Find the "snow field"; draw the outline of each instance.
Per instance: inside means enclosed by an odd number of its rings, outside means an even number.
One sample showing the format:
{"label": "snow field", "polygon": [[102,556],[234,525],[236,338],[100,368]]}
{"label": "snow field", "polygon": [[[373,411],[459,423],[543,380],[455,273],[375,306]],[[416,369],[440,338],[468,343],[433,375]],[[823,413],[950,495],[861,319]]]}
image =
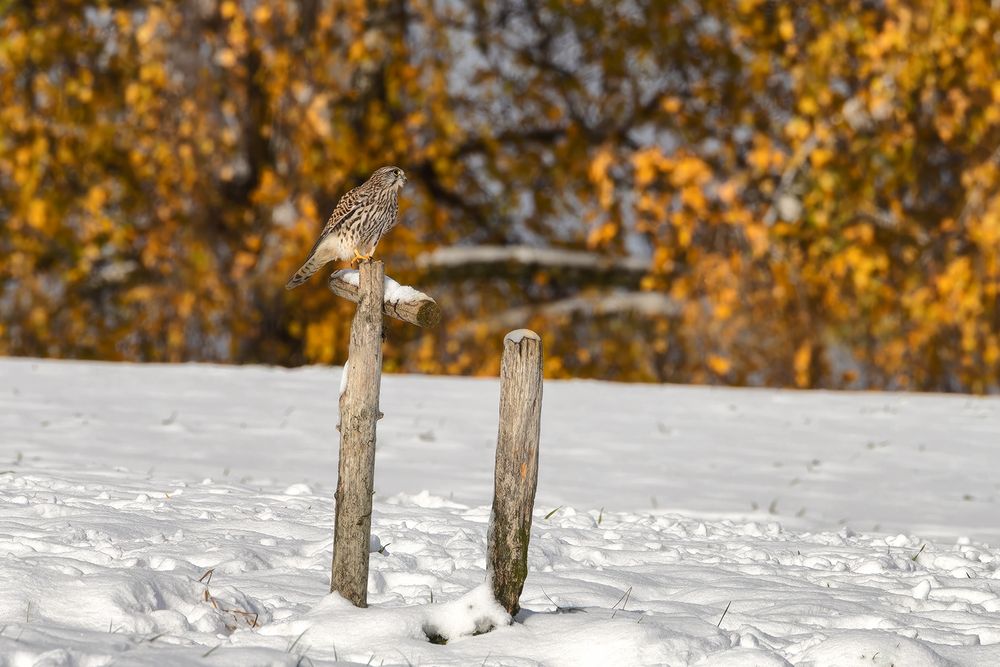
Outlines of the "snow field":
{"label": "snow field", "polygon": [[[887,533],[912,532],[925,537],[968,538],[1000,544],[1000,477],[1000,398],[886,393],[808,392],[547,380],[544,390],[537,508],[548,510],[560,505],[613,511],[673,510],[690,516],[778,521],[787,529],[834,531],[844,528]],[[97,465],[197,480],[207,477],[288,485],[300,482],[335,484],[339,368],[287,369],[201,365],[144,365],[4,359],[0,361],[0,457],[38,462],[48,469]],[[474,507],[491,503],[499,394],[497,380],[387,375],[383,377],[375,483],[378,496],[425,491]]]}
{"label": "snow field", "polygon": [[[891,664],[870,659],[875,651],[906,664],[987,664],[1000,658],[1000,598],[993,591],[1000,583],[1000,552],[971,544],[939,545],[908,536],[878,537],[850,533],[788,534],[775,522],[700,521],[662,513],[596,513],[563,508],[547,519],[537,512],[520,623],[470,638],[478,626],[503,622],[503,614],[483,596],[486,508],[469,508],[426,494],[385,498],[376,504],[369,610],[359,610],[327,591],[333,509],[328,488],[318,493],[300,484],[284,490],[261,490],[237,484],[156,480],[123,472],[77,472],[54,476],[29,467],[0,475],[0,575],[3,664],[105,664],[113,658],[152,664],[190,664],[209,651],[212,664],[294,664],[304,654],[316,665],[340,661],[381,664],[667,664],[739,664],[724,661],[752,656],[760,664],[843,664],[855,650],[858,664]],[[429,643],[428,633],[454,638],[445,647]]]}
{"label": "snow field", "polygon": [[[993,517],[1000,400],[962,397],[802,393],[547,382],[540,483],[520,622],[473,637],[475,631],[505,621],[483,589],[496,405],[496,382],[387,375],[383,389],[368,610],[358,610],[328,591],[335,475],[336,372],[194,366],[173,367],[0,360],[0,665],[592,665],[1000,665],[1000,550],[987,543],[999,532]],[[798,517],[783,508],[801,504],[810,508]],[[874,523],[905,529],[869,532]],[[436,634],[450,639],[444,646],[428,641]]]}

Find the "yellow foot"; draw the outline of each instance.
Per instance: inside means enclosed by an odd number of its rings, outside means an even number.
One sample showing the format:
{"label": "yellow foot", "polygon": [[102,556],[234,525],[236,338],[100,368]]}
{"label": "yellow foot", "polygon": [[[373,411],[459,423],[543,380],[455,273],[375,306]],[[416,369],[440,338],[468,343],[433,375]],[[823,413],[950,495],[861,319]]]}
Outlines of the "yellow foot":
{"label": "yellow foot", "polygon": [[356,262],[371,260],[373,255],[362,255],[355,249],[354,257],[351,261],[352,264]]}

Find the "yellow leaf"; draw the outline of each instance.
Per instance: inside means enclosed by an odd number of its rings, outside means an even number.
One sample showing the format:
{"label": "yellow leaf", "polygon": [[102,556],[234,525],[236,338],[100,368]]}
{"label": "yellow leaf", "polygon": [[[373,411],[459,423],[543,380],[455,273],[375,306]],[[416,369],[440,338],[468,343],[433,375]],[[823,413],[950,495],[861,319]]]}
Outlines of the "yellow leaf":
{"label": "yellow leaf", "polygon": [[612,222],[608,222],[594,228],[588,235],[587,242],[588,247],[593,248],[603,245],[615,238],[618,230],[618,225]]}
{"label": "yellow leaf", "polygon": [[[635,172],[635,183],[637,188],[643,188],[653,181],[656,174],[660,156],[658,149],[654,148],[639,151],[632,157],[632,161]],[[597,166],[602,168],[602,174],[607,165],[605,164],[600,164]],[[593,162],[590,168],[595,169]],[[592,171],[592,180],[594,177],[594,171]]]}
{"label": "yellow leaf", "polygon": [[236,53],[231,48],[222,48],[216,55],[215,59],[218,64],[224,67],[229,68],[233,67],[237,61]]}
{"label": "yellow leaf", "polygon": [[793,39],[795,32],[794,23],[789,19],[783,19],[779,25],[779,33],[783,40],[788,41]]}
{"label": "yellow leaf", "polygon": [[735,202],[739,187],[736,181],[732,180],[728,180],[720,185],[717,189],[716,194],[720,201],[730,207]]}
{"label": "yellow leaf", "polygon": [[804,119],[799,117],[794,117],[785,127],[785,133],[790,139],[802,141],[809,135],[811,126],[809,122]]}
{"label": "yellow leaf", "polygon": [[613,161],[611,150],[605,147],[599,150],[597,154],[592,161],[589,170],[589,175],[592,182],[598,186],[598,200],[603,209],[609,209],[613,203],[614,191],[614,184],[607,172]]}
{"label": "yellow leaf", "polygon": [[727,358],[713,354],[708,357],[707,362],[712,371],[719,375],[724,375],[731,369],[731,361]]}
{"label": "yellow leaf", "polygon": [[800,98],[798,106],[802,113],[808,116],[812,116],[817,114],[819,110],[819,107],[816,101],[813,97],[807,95]]}
{"label": "yellow leaf", "polygon": [[253,11],[253,16],[255,21],[261,24],[265,24],[269,22],[272,14],[271,9],[267,4],[261,4]]}
{"label": "yellow leaf", "polygon": [[40,230],[44,228],[47,220],[47,205],[45,201],[40,199],[34,199],[29,202],[27,213],[27,220],[29,225],[34,228]]}
{"label": "yellow leaf", "polygon": [[833,159],[833,152],[826,148],[816,148],[810,155],[810,161],[814,168],[821,169]]}
{"label": "yellow leaf", "polygon": [[671,182],[676,186],[681,187],[685,185],[692,184],[702,185],[711,180],[711,171],[707,164],[699,158],[691,156],[680,159],[674,167],[671,173]]}
{"label": "yellow leaf", "polygon": [[701,188],[696,185],[688,185],[681,189],[681,202],[697,213],[701,213],[705,211],[707,207],[707,203]]}
{"label": "yellow leaf", "polygon": [[87,194],[85,204],[87,208],[92,214],[96,214],[103,207],[107,200],[108,194],[106,189],[98,185],[95,185],[90,188]]}
{"label": "yellow leaf", "polygon": [[364,57],[366,49],[364,43],[359,40],[354,42],[349,46],[348,57],[349,61],[354,62],[360,61]]}
{"label": "yellow leaf", "polygon": [[675,113],[682,108],[682,102],[679,98],[670,96],[672,97],[665,97],[661,102],[661,108],[667,113]]}
{"label": "yellow leaf", "polygon": [[810,366],[812,358],[812,346],[807,342],[803,342],[795,352],[794,359],[795,380],[798,387],[803,388],[809,386],[810,376]]}

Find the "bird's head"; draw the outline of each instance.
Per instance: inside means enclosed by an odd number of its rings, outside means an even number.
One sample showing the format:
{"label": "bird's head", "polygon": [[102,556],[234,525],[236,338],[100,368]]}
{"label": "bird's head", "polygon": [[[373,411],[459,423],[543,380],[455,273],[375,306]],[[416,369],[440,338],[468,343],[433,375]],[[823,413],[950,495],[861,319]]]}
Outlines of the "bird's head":
{"label": "bird's head", "polygon": [[406,184],[407,179],[403,170],[395,166],[385,166],[376,170],[369,179],[384,188],[391,188],[400,189]]}

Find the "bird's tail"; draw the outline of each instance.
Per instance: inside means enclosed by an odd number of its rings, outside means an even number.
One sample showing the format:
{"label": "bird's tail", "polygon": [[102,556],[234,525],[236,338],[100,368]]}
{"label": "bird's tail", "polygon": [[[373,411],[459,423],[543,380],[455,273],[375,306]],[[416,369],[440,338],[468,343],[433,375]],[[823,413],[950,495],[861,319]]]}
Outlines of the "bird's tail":
{"label": "bird's tail", "polygon": [[286,284],[286,289],[289,290],[296,288],[303,283],[323,266],[325,263],[317,258],[314,252],[298,270]]}

